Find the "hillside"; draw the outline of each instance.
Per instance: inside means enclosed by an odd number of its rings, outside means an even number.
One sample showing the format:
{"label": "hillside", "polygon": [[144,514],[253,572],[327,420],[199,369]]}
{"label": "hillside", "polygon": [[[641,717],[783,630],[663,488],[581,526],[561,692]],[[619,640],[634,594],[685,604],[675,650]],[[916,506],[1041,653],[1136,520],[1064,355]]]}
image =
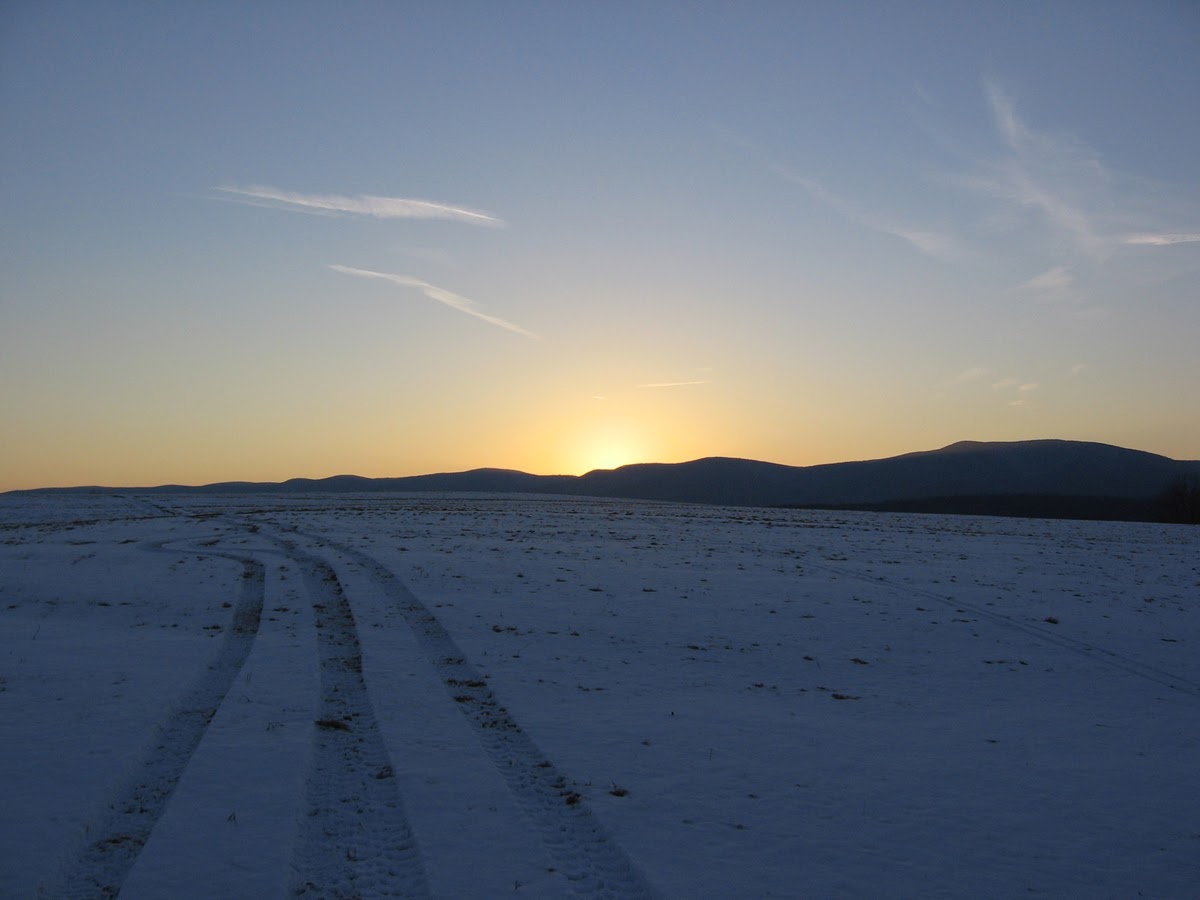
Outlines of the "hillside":
{"label": "hillside", "polygon": [[1196,494],[1200,493],[1200,464],[1100,443],[1058,440],[1034,440],[1014,442],[959,442],[936,450],[915,452],[883,459],[797,467],[744,459],[715,457],[674,464],[652,463],[628,465],[612,470],[596,470],[580,476],[541,476],[508,469],[489,468],[397,478],[367,478],[345,474],[322,479],[298,478],[279,483],[229,482],[196,487],[172,485],[149,489],[158,492],[252,493],[417,492],[540,493],[747,506],[798,506],[1082,518],[1147,519],[1171,518],[1164,510],[1164,497],[1173,486],[1188,485],[1193,519]]}

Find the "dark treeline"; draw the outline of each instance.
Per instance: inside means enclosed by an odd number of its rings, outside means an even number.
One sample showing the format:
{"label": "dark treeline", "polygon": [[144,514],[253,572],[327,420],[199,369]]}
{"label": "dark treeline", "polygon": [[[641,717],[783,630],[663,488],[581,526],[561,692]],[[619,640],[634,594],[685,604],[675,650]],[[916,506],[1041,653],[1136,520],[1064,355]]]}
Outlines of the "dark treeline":
{"label": "dark treeline", "polygon": [[1159,500],[1163,521],[1190,524],[1200,524],[1200,476],[1192,475],[1181,475],[1165,490]]}
{"label": "dark treeline", "polygon": [[802,504],[802,508],[889,512],[898,512],[1059,519],[1195,524],[1200,523],[1200,479],[1185,476],[1177,480],[1158,497],[1144,498],[1026,494],[973,495],[917,498],[873,503],[851,504]]}

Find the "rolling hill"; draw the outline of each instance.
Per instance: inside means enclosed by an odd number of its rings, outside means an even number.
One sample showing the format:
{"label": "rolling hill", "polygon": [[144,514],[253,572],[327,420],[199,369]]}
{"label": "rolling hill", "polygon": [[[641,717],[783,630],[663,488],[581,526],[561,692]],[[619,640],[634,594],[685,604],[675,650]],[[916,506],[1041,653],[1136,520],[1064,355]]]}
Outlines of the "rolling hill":
{"label": "rolling hill", "polygon": [[673,464],[635,464],[580,475],[534,475],[514,470],[490,468],[395,478],[367,478],[345,474],[322,479],[297,478],[278,483],[230,482],[198,486],[167,485],[144,490],[159,492],[257,493],[348,492],[450,492],[559,494],[713,504],[895,510],[1056,517],[1160,520],[1179,516],[1163,506],[1173,486],[1177,503],[1189,503],[1193,519],[1200,486],[1200,461],[1180,461],[1154,454],[1100,443],[1059,440],[1034,440],[1013,442],[960,442],[938,449],[882,459],[797,467],[745,459],[714,457]]}

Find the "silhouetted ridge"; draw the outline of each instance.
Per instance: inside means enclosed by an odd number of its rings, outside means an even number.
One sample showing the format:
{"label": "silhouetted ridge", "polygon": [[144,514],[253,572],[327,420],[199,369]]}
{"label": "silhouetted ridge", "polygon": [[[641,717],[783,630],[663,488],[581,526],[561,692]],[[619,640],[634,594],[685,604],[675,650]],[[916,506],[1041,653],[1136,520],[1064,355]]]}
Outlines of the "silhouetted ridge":
{"label": "silhouetted ridge", "polygon": [[1155,518],[1186,522],[1197,504],[1200,461],[1178,461],[1150,453],[1091,442],[1053,440],[1013,442],[959,442],[934,450],[914,452],[890,458],[799,467],[735,458],[711,457],[678,464],[646,463],[589,472],[581,476],[540,476],[509,469],[483,468],[462,472],[391,478],[367,478],[346,474],[320,479],[295,478],[282,483],[230,482],[191,488],[176,486],[148,489],[156,492],[265,493],[459,492],[569,494],[589,496],[731,505],[954,511],[1096,518]]}

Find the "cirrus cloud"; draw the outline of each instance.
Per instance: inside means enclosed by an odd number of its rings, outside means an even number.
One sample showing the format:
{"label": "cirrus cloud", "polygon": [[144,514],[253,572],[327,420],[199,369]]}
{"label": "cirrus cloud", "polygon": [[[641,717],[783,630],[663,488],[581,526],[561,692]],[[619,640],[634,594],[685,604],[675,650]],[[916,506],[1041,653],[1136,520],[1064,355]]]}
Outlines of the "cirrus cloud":
{"label": "cirrus cloud", "polygon": [[215,189],[228,196],[222,199],[297,212],[328,215],[351,215],[382,219],[441,219],[488,227],[505,227],[507,223],[497,217],[482,211],[425,200],[371,195],[307,194],[283,190],[263,185],[241,186],[222,186]]}
{"label": "cirrus cloud", "polygon": [[536,340],[539,336],[516,324],[484,312],[474,301],[428,282],[408,276],[362,269],[336,264],[328,266],[332,271],[364,278],[380,279],[404,287],[416,289],[427,297],[458,311],[465,313],[495,326]]}
{"label": "cirrus cloud", "polygon": [[1177,244],[1192,243],[1200,243],[1200,233],[1142,233],[1125,236],[1124,244],[1131,245],[1168,246]]}

